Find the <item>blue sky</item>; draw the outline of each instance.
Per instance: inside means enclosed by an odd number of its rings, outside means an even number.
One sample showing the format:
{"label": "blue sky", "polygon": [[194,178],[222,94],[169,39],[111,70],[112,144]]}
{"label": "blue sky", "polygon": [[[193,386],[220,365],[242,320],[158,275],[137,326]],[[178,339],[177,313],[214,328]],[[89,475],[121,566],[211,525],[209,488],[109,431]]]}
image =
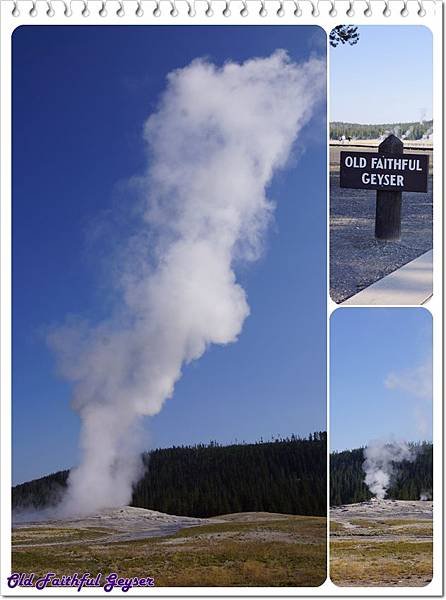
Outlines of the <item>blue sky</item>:
{"label": "blue sky", "polygon": [[432,118],[432,33],[424,26],[374,26],[358,26],[360,38],[356,45],[340,45],[330,50],[330,121],[339,121],[365,123],[413,122]]}
{"label": "blue sky", "polygon": [[356,308],[336,310],[331,316],[330,331],[331,338],[330,345],[330,444],[333,451],[365,446],[370,440],[392,436],[399,440],[412,441],[432,438],[431,396],[427,379],[431,377],[432,335],[432,322],[430,313],[422,308]]}
{"label": "blue sky", "polygon": [[[19,27],[13,37],[13,478],[15,483],[74,465],[78,460],[78,416],[69,408],[70,386],[56,376],[54,359],[43,340],[49,325],[60,323],[71,313],[96,321],[107,313],[108,301],[102,259],[107,247],[91,243],[91,230],[127,199],[129,179],[141,173],[147,164],[141,126],[156,106],[168,72],[204,55],[217,64],[271,54],[276,48],[285,48],[295,61],[325,53],[325,34],[318,27]],[[209,441],[232,442],[325,429],[325,176],[325,109],[323,105],[299,137],[298,160],[275,179],[268,195],[277,201],[276,220],[268,235],[266,255],[258,262],[239,273],[239,280],[246,289],[251,310],[238,343],[223,347],[212,347],[201,360],[187,367],[172,399],[168,400],[162,412],[145,424],[147,448]]]}

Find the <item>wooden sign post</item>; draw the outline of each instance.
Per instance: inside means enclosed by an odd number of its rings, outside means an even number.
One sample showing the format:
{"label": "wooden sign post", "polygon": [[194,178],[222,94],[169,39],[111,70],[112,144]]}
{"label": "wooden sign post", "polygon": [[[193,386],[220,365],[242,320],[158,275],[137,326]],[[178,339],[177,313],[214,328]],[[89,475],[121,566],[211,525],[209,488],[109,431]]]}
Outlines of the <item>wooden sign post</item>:
{"label": "wooden sign post", "polygon": [[[390,191],[378,190],[376,194],[375,238],[383,240],[396,240],[400,239],[401,233],[401,215],[402,195],[402,191]],[[393,135],[389,135],[378,147],[378,152],[390,156],[399,155],[403,155],[403,142]]]}
{"label": "wooden sign post", "polygon": [[428,181],[429,159],[428,154],[404,154],[403,142],[391,133],[378,147],[378,153],[370,152],[357,152],[341,151],[340,170],[340,187],[346,188],[359,189],[377,190],[376,201],[375,238],[382,240],[396,240],[400,238],[401,232],[401,217],[402,191],[421,192],[427,192]]}

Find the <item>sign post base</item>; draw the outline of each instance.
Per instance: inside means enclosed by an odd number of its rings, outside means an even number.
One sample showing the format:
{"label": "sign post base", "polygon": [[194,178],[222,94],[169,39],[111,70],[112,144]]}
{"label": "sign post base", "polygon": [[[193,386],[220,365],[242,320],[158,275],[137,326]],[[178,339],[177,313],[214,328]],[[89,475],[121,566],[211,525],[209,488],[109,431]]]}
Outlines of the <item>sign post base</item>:
{"label": "sign post base", "polygon": [[400,239],[401,233],[401,216],[402,196],[402,192],[395,192],[377,191],[376,206],[375,229],[375,237],[380,240],[396,240]]}

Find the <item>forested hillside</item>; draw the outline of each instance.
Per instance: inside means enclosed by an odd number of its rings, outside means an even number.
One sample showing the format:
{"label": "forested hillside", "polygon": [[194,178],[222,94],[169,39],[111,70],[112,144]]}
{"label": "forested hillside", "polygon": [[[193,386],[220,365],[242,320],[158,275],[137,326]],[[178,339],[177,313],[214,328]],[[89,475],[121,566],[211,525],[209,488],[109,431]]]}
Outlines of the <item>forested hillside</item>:
{"label": "forested hillside", "polygon": [[[145,474],[136,487],[133,496],[132,506],[147,508],[178,515],[205,517],[234,512],[262,511],[308,515],[326,515],[326,432],[317,432],[304,439],[294,437],[267,442],[221,446],[215,443],[202,445],[155,450],[144,454]],[[13,487],[13,507],[41,507],[56,502],[68,478],[68,470]]]}
{"label": "forested hillside", "polygon": [[[205,517],[234,512],[261,511],[308,515],[324,515],[326,504],[326,432],[318,432],[305,439],[294,437],[267,442],[221,446],[215,443],[154,450],[143,455],[145,474],[134,489],[132,505],[180,515]],[[330,505],[364,501],[372,497],[364,483],[363,460],[363,448],[333,453],[330,458],[331,480]],[[395,465],[394,479],[388,493],[389,498],[418,500],[423,494],[432,494],[432,443],[413,445],[416,456],[413,462],[405,461]],[[42,507],[57,503],[66,485],[69,471],[63,471],[13,487],[13,508]]]}
{"label": "forested hillside", "polygon": [[[372,496],[364,482],[364,473],[362,466],[364,461],[363,448],[332,453],[330,457],[330,502],[332,506],[369,500]],[[414,461],[404,461],[394,465],[394,476],[387,494],[388,498],[403,500],[418,500],[424,494],[431,497],[432,491],[432,444],[428,443],[411,444],[416,456]]]}
{"label": "forested hillside", "polygon": [[63,470],[23,484],[18,485],[12,488],[12,505],[13,509],[21,507],[26,508],[35,508],[40,509],[49,506],[57,505],[64,491],[69,473],[69,470]]}
{"label": "forested hillside", "polygon": [[334,122],[330,123],[330,139],[335,140],[341,139],[342,137],[362,140],[373,139],[378,139],[390,131],[402,139],[411,140],[418,140],[432,133],[433,121],[431,121],[401,123],[373,124],[364,124],[340,122]]}

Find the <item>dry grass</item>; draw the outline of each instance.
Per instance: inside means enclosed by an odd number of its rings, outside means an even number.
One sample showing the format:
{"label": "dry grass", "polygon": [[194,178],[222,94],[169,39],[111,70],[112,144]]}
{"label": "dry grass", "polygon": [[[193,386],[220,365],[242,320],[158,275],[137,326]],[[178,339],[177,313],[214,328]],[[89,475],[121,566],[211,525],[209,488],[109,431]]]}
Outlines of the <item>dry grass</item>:
{"label": "dry grass", "polygon": [[[432,579],[432,523],[421,520],[381,520],[353,519],[350,523],[357,526],[353,529],[344,528],[340,534],[339,529],[331,529],[334,534],[330,541],[330,577],[335,584],[341,586],[424,586]],[[344,539],[338,539],[341,534]]]}
{"label": "dry grass", "polygon": [[80,529],[74,528],[69,528],[27,527],[13,530],[12,537],[12,545],[50,544],[90,540],[98,538],[103,538],[111,531],[104,528],[84,528]]}
{"label": "dry grass", "polygon": [[57,574],[78,572],[101,573],[117,572],[121,576],[153,577],[157,586],[318,586],[326,579],[326,518],[291,517],[254,522],[228,522],[184,529],[173,536],[105,544],[99,541],[67,545],[13,549],[13,571],[41,574],[51,571]]}
{"label": "dry grass", "polygon": [[411,541],[419,541],[419,538],[425,537],[431,539],[433,534],[433,527],[431,521],[424,520],[402,519],[388,519],[371,520],[364,518],[349,519],[349,523],[354,527],[348,529],[343,523],[335,522],[330,522],[330,533],[335,536],[366,536],[383,537],[396,536],[400,537],[405,536],[409,538],[415,538]]}
{"label": "dry grass", "polygon": [[425,525],[430,523],[430,520],[414,519],[376,519],[372,520],[365,518],[358,518],[354,519],[350,519],[349,523],[356,525],[367,527],[374,527],[385,526],[386,528],[391,527],[406,526],[423,524]]}
{"label": "dry grass", "polygon": [[432,542],[371,542],[359,543],[347,541],[332,541],[330,546],[331,552],[330,574],[333,582],[338,585],[345,586],[359,585],[366,586],[408,585],[415,586],[426,585],[432,578]]}

